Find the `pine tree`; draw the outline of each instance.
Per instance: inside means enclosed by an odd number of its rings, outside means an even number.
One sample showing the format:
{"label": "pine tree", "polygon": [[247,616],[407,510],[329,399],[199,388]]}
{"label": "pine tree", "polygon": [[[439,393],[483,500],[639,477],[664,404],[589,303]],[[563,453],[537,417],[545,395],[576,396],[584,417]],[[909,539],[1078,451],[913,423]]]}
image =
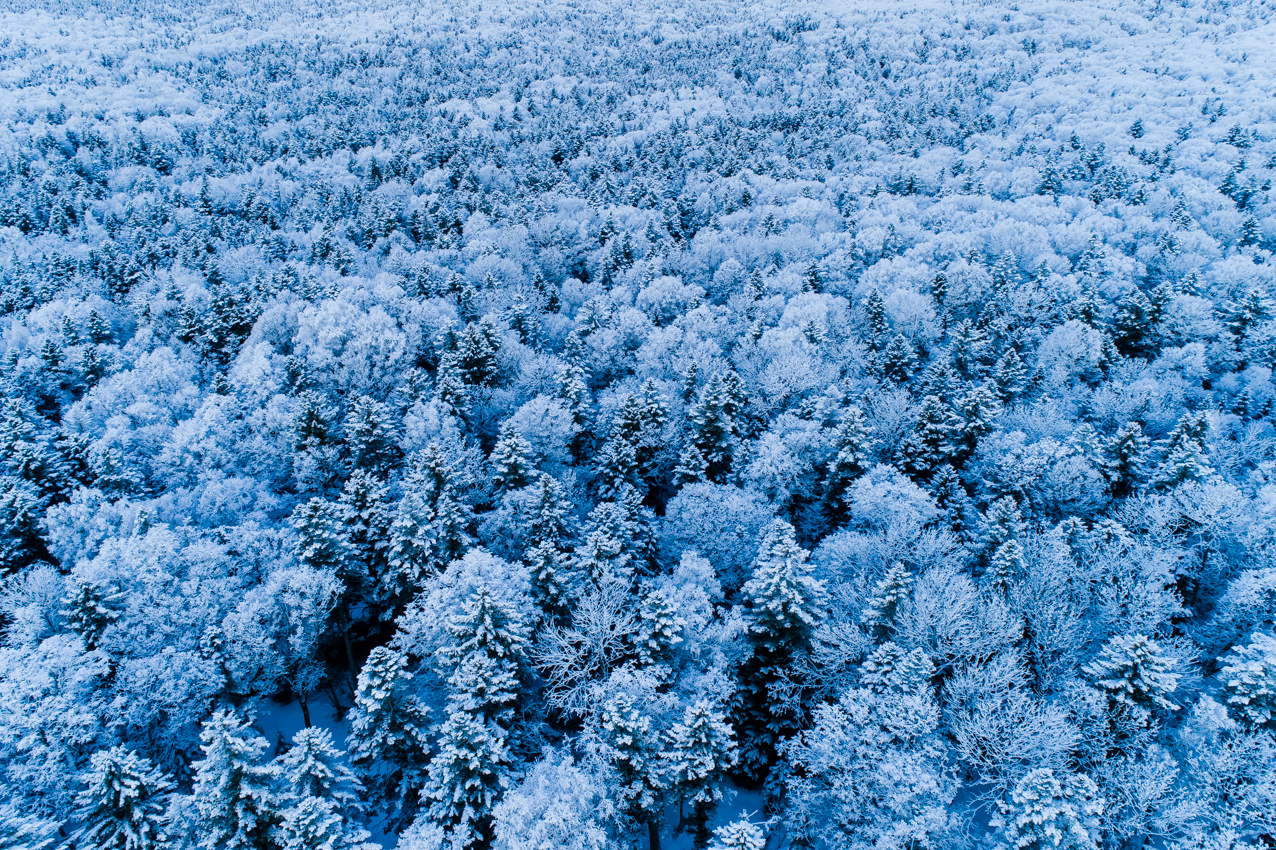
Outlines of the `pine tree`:
{"label": "pine tree", "polygon": [[714,833],[716,840],[712,846],[716,850],[764,850],[766,843],[766,838],[762,827],[750,821],[751,814],[746,811],[742,813],[741,818],[715,830]]}
{"label": "pine tree", "polygon": [[372,650],[359,674],[355,703],[349,715],[350,732],[348,738],[351,760],[375,803],[389,809],[390,823],[403,825],[410,821],[415,810],[418,790],[422,787],[430,751],[429,710],[410,693],[409,684],[413,678],[404,655],[387,647],[378,647]]}
{"label": "pine tree", "polygon": [[1002,412],[1002,407],[995,388],[985,384],[975,387],[962,399],[960,409],[960,420],[957,430],[956,442],[960,456],[967,458],[973,455],[980,439],[993,431]]}
{"label": "pine tree", "polygon": [[971,501],[959,476],[952,466],[946,464],[934,473],[928,485],[934,496],[936,504],[945,520],[946,527],[963,538],[966,534],[967,516],[971,511]]}
{"label": "pine tree", "polygon": [[929,286],[930,294],[936,306],[936,312],[940,315],[941,323],[946,326],[948,313],[947,299],[949,292],[949,282],[947,276],[942,272],[938,272],[932,280]]}
{"label": "pine tree", "polygon": [[616,771],[618,781],[616,803],[628,817],[648,828],[650,850],[659,850],[659,829],[666,787],[658,750],[659,739],[652,729],[651,719],[640,711],[629,694],[617,693],[604,705],[599,715],[599,734],[604,755]]}
{"label": "pine tree", "polygon": [[653,380],[644,382],[640,395],[628,395],[619,407],[613,419],[609,438],[602,451],[598,465],[599,475],[606,484],[605,493],[613,493],[626,483],[633,486],[646,496],[663,485],[663,474],[658,462],[663,450],[663,436],[668,417],[667,408]]}
{"label": "pine tree", "polygon": [[1151,485],[1158,488],[1171,488],[1187,482],[1206,480],[1215,474],[1208,460],[1204,444],[1208,426],[1208,419],[1204,413],[1187,413],[1180,420],[1173,431],[1159,447],[1162,461],[1152,477]]}
{"label": "pine tree", "polygon": [[575,594],[571,558],[549,542],[536,545],[527,551],[524,558],[531,571],[533,597],[547,623],[560,623],[566,619],[570,604]]}
{"label": "pine tree", "polygon": [[277,761],[282,773],[285,800],[295,801],[307,797],[331,799],[344,808],[358,810],[362,786],[353,772],[343,763],[344,755],[336,746],[329,731],[323,728],[313,727],[299,730],[294,737],[291,746]]}
{"label": "pine tree", "polygon": [[983,519],[982,528],[985,555],[989,557],[1001,547],[1006,541],[1023,539],[1027,532],[1027,525],[1015,499],[1011,496],[1005,496],[993,502],[989,507]]}
{"label": "pine tree", "polygon": [[[514,682],[515,692],[527,641],[524,627],[486,585],[480,585],[464,602],[459,610],[450,620],[447,628],[453,642],[438,651],[438,658],[445,666],[458,672],[467,659],[480,656],[491,660],[503,670],[500,676],[503,682]],[[487,722],[508,722],[508,711],[517,693],[510,692],[477,710]],[[472,699],[474,694],[466,694],[459,698],[466,700]],[[482,687],[492,688],[494,683]]]}
{"label": "pine tree", "polygon": [[683,377],[682,384],[681,397],[685,405],[690,405],[698,393],[699,385],[699,377],[700,371],[697,363],[692,362],[688,367]]}
{"label": "pine tree", "polygon": [[399,427],[389,406],[366,396],[361,396],[352,403],[345,424],[346,439],[354,467],[380,475],[385,473],[403,456],[399,446]]}
{"label": "pine tree", "polygon": [[886,346],[889,329],[884,302],[879,292],[875,288],[867,296],[863,305],[864,319],[867,331],[867,340],[871,350],[880,351]]}
{"label": "pine tree", "polygon": [[231,712],[218,711],[205,723],[200,736],[203,758],[193,763],[194,780],[191,803],[198,820],[197,846],[211,850],[270,850],[270,836],[278,821],[279,803],[274,787],[279,776],[279,768],[263,762],[262,757],[269,745],[265,739],[256,734],[247,721],[242,721]]}
{"label": "pine tree", "polygon": [[404,492],[391,527],[391,543],[389,559],[391,586],[389,595],[394,599],[415,593],[424,577],[441,572],[453,560],[462,556],[472,543],[467,528],[471,520],[470,509],[460,501],[453,484],[454,472],[436,446],[432,444],[420,455],[415,468],[402,484]]}
{"label": "pine tree", "polygon": [[507,426],[503,426],[500,438],[494,446],[489,461],[493,469],[492,481],[498,494],[520,489],[529,485],[532,481],[535,471],[531,460],[533,449],[523,436]]}
{"label": "pine tree", "polygon": [[535,348],[540,340],[540,323],[534,307],[523,290],[519,289],[514,292],[507,314],[507,320],[510,327],[524,344]]}
{"label": "pine tree", "polygon": [[1239,247],[1246,247],[1261,244],[1263,236],[1258,220],[1253,216],[1249,216],[1244,219],[1241,228],[1238,243]]}
{"label": "pine tree", "polygon": [[651,555],[651,546],[649,520],[632,488],[626,488],[618,501],[600,502],[590,514],[585,539],[577,549],[574,558],[575,570],[578,575],[591,578],[597,585],[608,575],[628,581],[640,567],[645,567]]}
{"label": "pine tree", "polygon": [[802,276],[803,282],[802,290],[806,292],[818,292],[822,291],[822,280],[819,271],[819,266],[817,261],[813,260],[807,264]]}
{"label": "pine tree", "polygon": [[1028,374],[1027,370],[1015,349],[1009,348],[995,364],[992,377],[1003,402],[1008,403],[1012,401],[1026,390],[1028,386]]}
{"label": "pine tree", "polygon": [[509,786],[508,775],[512,760],[508,749],[506,736],[500,728],[483,722],[481,718],[463,711],[451,712],[439,731],[437,751],[429,766],[429,780],[422,793],[423,800],[428,802],[430,819],[444,828],[451,838],[451,845],[459,850],[484,850],[492,844],[491,812]]}
{"label": "pine tree", "polygon": [[316,797],[304,797],[288,808],[282,813],[280,825],[276,832],[276,839],[279,850],[380,850],[380,845],[368,842],[369,832],[351,823],[333,800]]}
{"label": "pine tree", "polygon": [[766,643],[806,641],[819,619],[825,595],[824,584],[810,576],[811,568],[806,562],[808,553],[797,545],[793,527],[782,520],[774,520],[767,529],[755,564],[752,578],[742,588],[753,633],[765,636]]}
{"label": "pine tree", "polygon": [[722,715],[705,699],[685,709],[683,717],[666,735],[666,748],[661,754],[670,787],[680,795],[680,804],[690,802],[692,809],[688,820],[693,829],[694,845],[698,850],[706,849],[710,836],[708,825],[713,810],[722,797],[721,785],[726,773],[737,762],[733,730]]}
{"label": "pine tree", "polygon": [[1141,426],[1138,422],[1129,422],[1107,442],[1104,448],[1105,470],[1112,489],[1113,496],[1121,498],[1131,495],[1143,480],[1145,467],[1150,451],[1150,441],[1143,433]]}
{"label": "pine tree", "polygon": [[1062,178],[1053,164],[1048,164],[1042,174],[1042,178],[1036,190],[1036,194],[1041,195],[1049,195],[1056,198],[1063,193],[1063,185]]}
{"label": "pine tree", "polygon": [[924,396],[935,395],[948,404],[954,404],[958,393],[963,385],[963,381],[953,365],[950,352],[945,351],[935,356],[916,382],[918,393]]}
{"label": "pine tree", "polygon": [[689,443],[680,454],[678,462],[674,470],[675,483],[680,486],[707,481],[708,464],[699,448],[693,443]]}
{"label": "pine tree", "polygon": [[1256,289],[1250,289],[1239,302],[1229,306],[1227,324],[1230,331],[1239,339],[1243,339],[1251,329],[1271,319],[1274,311],[1273,305],[1262,292]]}
{"label": "pine tree", "polygon": [[113,606],[122,602],[122,594],[113,591],[99,582],[72,579],[64,613],[69,628],[82,637],[87,648],[93,649],[104,632],[121,615]]}
{"label": "pine tree", "polygon": [[340,500],[343,507],[346,525],[346,537],[351,548],[351,560],[357,565],[341,575],[348,588],[355,592],[361,591],[364,584],[370,582],[375,586],[384,579],[388,568],[392,507],[389,500],[389,489],[383,481],[363,470],[356,470],[346,482]]}
{"label": "pine tree", "polygon": [[1155,345],[1154,327],[1151,317],[1153,311],[1152,304],[1141,290],[1135,288],[1118,302],[1113,319],[1114,341],[1121,353],[1126,356],[1148,356],[1153,352]]}
{"label": "pine tree", "polygon": [[112,336],[111,327],[97,310],[91,310],[86,320],[85,330],[90,341],[96,344],[108,342]]}
{"label": "pine tree", "polygon": [[875,649],[861,667],[861,682],[878,694],[908,695],[929,691],[934,670],[933,665],[922,648],[906,651],[893,642],[888,641]]}
{"label": "pine tree", "polygon": [[293,472],[298,484],[306,490],[321,491],[333,484],[342,472],[340,457],[339,438],[335,422],[336,414],[320,393],[308,391],[299,394],[295,403],[293,424],[294,438]]}
{"label": "pine tree", "polygon": [[656,554],[655,528],[657,520],[653,509],[645,505],[643,497],[636,489],[626,487],[618,493],[616,501],[623,513],[627,547],[633,558],[636,570],[649,574],[657,567]]}
{"label": "pine tree", "polygon": [[557,378],[556,397],[566,402],[576,425],[583,429],[588,425],[588,413],[589,393],[584,369],[575,363],[568,363],[561,367]]}
{"label": "pine tree", "polygon": [[1255,633],[1249,645],[1233,649],[1225,659],[1226,664],[1219,673],[1219,678],[1224,683],[1228,704],[1235,706],[1246,723],[1256,727],[1268,724],[1276,710],[1276,639],[1264,633]]}
{"label": "pine tree", "polygon": [[296,555],[299,564],[318,570],[327,570],[340,575],[346,571],[347,565],[353,554],[346,531],[346,517],[343,505],[318,498],[313,498],[295,508],[290,521],[297,536]]}
{"label": "pine tree", "polygon": [[1008,804],[1001,804],[1000,816],[994,819],[992,826],[1002,828],[1004,839],[997,849],[1016,850],[1098,850],[1099,818],[1103,810],[1097,787],[1091,779],[1083,774],[1066,774],[1058,776],[1048,767],[1031,770],[1016,786]]}
{"label": "pine tree", "polygon": [[897,334],[886,346],[878,358],[878,366],[883,376],[890,380],[902,383],[907,382],[914,372],[917,365],[917,355],[913,345],[903,334]]}
{"label": "pine tree", "polygon": [[439,751],[429,766],[429,781],[421,796],[430,801],[430,818],[445,828],[462,847],[487,848],[492,840],[491,812],[508,785],[508,773],[511,762],[507,742],[519,689],[519,676],[526,639],[519,624],[485,586],[478,587],[447,626],[453,642],[437,653],[441,664],[452,672],[448,682],[448,717],[439,730]]}
{"label": "pine tree", "polygon": [[786,778],[785,830],[803,845],[863,849],[888,847],[944,847],[952,825],[950,807],[958,789],[945,755],[949,745],[938,733],[940,714],[930,681],[933,670],[923,649],[905,652],[893,644],[880,646],[863,666],[865,687],[847,688],[837,702],[820,704],[812,723],[785,750],[792,769]]}
{"label": "pine tree", "polygon": [[922,479],[928,479],[933,472],[952,459],[957,451],[957,440],[961,423],[951,409],[938,396],[927,396],[921,404],[914,429],[902,442],[897,452],[903,470]]}
{"label": "pine tree", "polygon": [[648,666],[669,662],[675,646],[683,641],[682,633],[687,623],[681,618],[667,592],[658,588],[647,593],[643,598],[640,610],[640,627],[638,643],[639,661]]}
{"label": "pine tree", "polygon": [[371,850],[377,846],[365,843],[370,833],[356,824],[352,816],[361,809],[359,801],[362,786],[352,772],[342,762],[342,754],[336,747],[327,729],[307,728],[297,732],[287,752],[276,761],[282,773],[284,807],[278,832],[284,850]]}
{"label": "pine tree", "polygon": [[663,474],[659,462],[664,449],[664,434],[668,419],[668,408],[654,381],[649,379],[643,383],[640,396],[635,398],[635,420],[637,427],[634,443],[636,459],[642,492],[648,493],[664,485]]}
{"label": "pine tree", "polygon": [[809,711],[809,689],[792,687],[791,671],[810,648],[811,635],[824,614],[826,591],[823,583],[813,578],[807,560],[808,553],[797,545],[792,525],[777,519],[768,528],[755,563],[753,575],[741,590],[745,605],[752,651],[740,669],[741,690],[737,693],[732,715],[740,734],[742,770],[757,778],[763,778],[778,756],[781,743],[801,728]]}
{"label": "pine tree", "polygon": [[997,259],[990,270],[993,286],[999,290],[1004,290],[1017,284],[1020,279],[1019,262],[1013,251],[1007,249]]}
{"label": "pine tree", "polygon": [[527,528],[527,539],[534,547],[548,544],[557,548],[565,545],[571,540],[572,528],[569,520],[572,510],[561,483],[547,473],[541,473],[536,482],[536,497],[532,512],[532,517]]}
{"label": "pine tree", "polygon": [[[1158,285],[1148,296],[1150,305],[1149,321],[1155,326],[1164,318],[1166,311],[1178,293],[1168,280]],[[1187,276],[1180,284],[1183,294],[1194,295],[1199,295],[1195,282],[1196,276],[1194,272]]]}
{"label": "pine tree", "polygon": [[78,795],[76,817],[81,826],[72,839],[75,846],[98,848],[102,850],[158,850],[164,846],[164,829],[166,824],[167,796],[172,787],[172,782],[149,762],[123,747],[119,746],[93,754],[89,770],[81,777],[86,786]]}
{"label": "pine tree", "polygon": [[895,562],[877,584],[863,614],[863,621],[874,633],[879,642],[893,634],[897,617],[902,604],[908,600],[913,582],[913,576],[902,563]]}
{"label": "pine tree", "polygon": [[1026,568],[1022,546],[1014,539],[1009,539],[1000,545],[993,554],[989,562],[985,575],[988,585],[1003,591],[1007,590],[1011,585],[1025,574]]}
{"label": "pine tree", "polygon": [[605,498],[614,499],[616,494],[621,488],[632,486],[637,482],[639,469],[636,449],[633,443],[614,434],[603,447],[599,454],[596,466],[599,485],[598,490]]}
{"label": "pine tree", "polygon": [[1103,302],[1096,287],[1092,284],[1084,289],[1080,298],[1073,303],[1071,311],[1073,318],[1096,330],[1100,329],[1103,312]]}
{"label": "pine tree", "polygon": [[834,523],[845,517],[845,496],[851,484],[868,470],[873,463],[871,454],[874,443],[862,411],[857,407],[851,406],[844,411],[835,438],[835,456],[829,463],[824,495],[825,513]]}
{"label": "pine tree", "polygon": [[445,410],[456,416],[466,416],[470,411],[470,398],[465,383],[465,377],[459,353],[449,349],[441,355],[435,377],[434,398]]}
{"label": "pine tree", "polygon": [[1177,688],[1180,677],[1175,671],[1175,659],[1164,654],[1156,642],[1143,635],[1116,636],[1107,642],[1096,660],[1083,668],[1116,707],[1134,710],[1142,715],[1156,707],[1172,710],[1179,708],[1167,698]]}
{"label": "pine tree", "polygon": [[688,412],[688,418],[692,428],[692,442],[706,462],[706,477],[712,481],[721,481],[724,475],[730,471],[737,434],[736,415],[738,411],[738,405],[731,386],[732,382],[724,373],[719,372],[714,374],[704,386],[696,403]]}
{"label": "pine tree", "polygon": [[500,334],[493,317],[486,316],[477,321],[468,323],[460,335],[457,349],[460,371],[466,383],[475,386],[486,386],[494,384],[497,378],[497,357],[500,347]]}

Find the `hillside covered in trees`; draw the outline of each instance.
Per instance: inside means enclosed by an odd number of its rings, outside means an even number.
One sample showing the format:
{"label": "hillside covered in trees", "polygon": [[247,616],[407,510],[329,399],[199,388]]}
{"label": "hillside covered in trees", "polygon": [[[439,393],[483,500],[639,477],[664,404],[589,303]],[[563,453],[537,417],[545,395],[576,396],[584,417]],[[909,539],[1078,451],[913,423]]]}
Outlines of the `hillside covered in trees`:
{"label": "hillside covered in trees", "polygon": [[1276,8],[1270,0],[775,3],[570,0],[157,3],[3,0],[0,35],[0,847],[90,850],[676,850],[1229,849],[1276,847],[1276,99]]}

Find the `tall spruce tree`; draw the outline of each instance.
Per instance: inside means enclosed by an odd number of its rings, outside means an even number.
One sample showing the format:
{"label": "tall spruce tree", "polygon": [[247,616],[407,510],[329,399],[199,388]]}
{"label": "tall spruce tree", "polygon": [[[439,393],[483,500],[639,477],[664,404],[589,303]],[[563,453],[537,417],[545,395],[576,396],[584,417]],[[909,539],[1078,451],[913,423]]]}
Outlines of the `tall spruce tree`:
{"label": "tall spruce tree", "polygon": [[511,428],[503,425],[500,437],[494,447],[489,460],[492,467],[492,481],[498,493],[504,493],[520,489],[532,483],[535,471],[532,462],[532,447],[523,436]]}
{"label": "tall spruce tree", "polygon": [[647,828],[649,850],[660,850],[660,829],[666,785],[660,754],[660,740],[650,717],[643,713],[629,694],[619,693],[610,698],[603,707],[598,720],[598,732],[604,755],[617,773],[617,802],[626,816]]}
{"label": "tall spruce tree", "polygon": [[[680,722],[676,723],[666,735],[666,745],[661,754],[670,787],[679,795],[680,813],[692,829],[694,847],[701,850],[707,847],[710,839],[709,821],[714,809],[723,796],[722,783],[737,759],[733,729],[709,701],[701,700],[687,707]],[[690,803],[691,812],[685,815],[682,807]]]}
{"label": "tall spruce tree", "polygon": [[809,683],[795,682],[792,676],[803,655],[809,651],[812,633],[825,613],[826,591],[823,583],[812,577],[807,552],[797,545],[793,527],[782,520],[774,520],[768,528],[756,560],[752,577],[742,589],[752,651],[739,670],[741,688],[736,696],[732,716],[740,738],[741,770],[756,780],[762,780],[775,762],[782,742],[801,728],[809,712]]}
{"label": "tall spruce tree", "polygon": [[76,818],[81,825],[72,838],[74,846],[106,850],[158,850],[165,846],[165,830],[167,823],[168,794],[172,788],[172,782],[146,759],[120,745],[94,754],[82,779],[86,786],[77,797]]}
{"label": "tall spruce tree", "polygon": [[194,826],[195,845],[206,850],[272,850],[272,835],[280,817],[280,801],[275,787],[281,773],[279,768],[262,760],[269,744],[250,725],[232,712],[218,711],[204,724],[200,737],[203,757],[192,764],[194,774],[191,807],[197,819]]}
{"label": "tall spruce tree", "polygon": [[851,484],[871,468],[874,440],[868,428],[867,421],[861,409],[852,405],[844,410],[834,439],[836,453],[828,464],[823,500],[825,514],[831,522],[838,523],[846,517],[845,496]]}
{"label": "tall spruce tree", "polygon": [[419,591],[424,577],[442,572],[450,562],[464,554],[472,543],[468,528],[472,518],[470,508],[460,499],[454,483],[455,473],[437,446],[431,444],[417,459],[414,469],[402,482],[403,494],[391,526],[391,543],[389,557],[389,596],[402,603]]}
{"label": "tall spruce tree", "polygon": [[1160,445],[1161,463],[1152,476],[1151,485],[1157,488],[1171,488],[1187,482],[1207,480],[1215,473],[1209,462],[1204,443],[1208,429],[1208,420],[1205,413],[1186,413],[1168,437]]}
{"label": "tall spruce tree", "polygon": [[887,571],[883,577],[877,584],[864,610],[863,621],[871,630],[878,641],[884,641],[893,635],[898,615],[903,604],[909,599],[913,583],[913,576],[902,562],[895,562]]}
{"label": "tall spruce tree", "polygon": [[431,746],[429,723],[430,710],[411,691],[413,675],[408,669],[407,657],[388,647],[377,647],[370,653],[359,674],[355,703],[349,715],[349,752],[355,769],[368,790],[370,801],[387,812],[389,825],[401,828],[411,821],[418,804],[418,793],[424,784]]}
{"label": "tall spruce tree", "polygon": [[367,843],[369,834],[354,818],[361,810],[359,799],[363,788],[344,761],[326,728],[301,729],[293,738],[292,745],[276,762],[280,769],[283,788],[281,796],[283,805],[278,839],[284,850],[375,850],[378,845]]}
{"label": "tall spruce tree", "polygon": [[485,585],[476,589],[448,625],[452,642],[437,653],[441,665],[452,672],[448,680],[447,718],[439,729],[438,751],[429,765],[429,780],[421,795],[428,801],[430,818],[449,832],[456,845],[485,850],[493,839],[492,811],[509,785],[509,772],[512,759],[508,747],[508,737],[519,692],[525,637],[522,626]]}
{"label": "tall spruce tree", "polygon": [[691,444],[699,451],[706,464],[705,475],[709,480],[720,481],[726,473],[730,472],[737,433],[736,416],[738,412],[738,402],[731,388],[731,382],[724,373],[718,372],[713,375],[701,390],[697,402],[687,413],[692,430]]}

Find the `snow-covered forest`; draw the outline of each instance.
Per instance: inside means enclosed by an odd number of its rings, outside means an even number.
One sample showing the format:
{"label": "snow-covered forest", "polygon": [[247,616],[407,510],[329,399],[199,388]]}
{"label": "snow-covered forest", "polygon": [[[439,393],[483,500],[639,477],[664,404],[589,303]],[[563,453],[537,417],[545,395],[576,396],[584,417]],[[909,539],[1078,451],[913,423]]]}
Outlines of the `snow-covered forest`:
{"label": "snow-covered forest", "polygon": [[0,849],[98,850],[851,850],[1276,847],[1276,7],[1272,0],[1074,0],[755,3],[726,0],[207,1],[3,0],[0,30]]}

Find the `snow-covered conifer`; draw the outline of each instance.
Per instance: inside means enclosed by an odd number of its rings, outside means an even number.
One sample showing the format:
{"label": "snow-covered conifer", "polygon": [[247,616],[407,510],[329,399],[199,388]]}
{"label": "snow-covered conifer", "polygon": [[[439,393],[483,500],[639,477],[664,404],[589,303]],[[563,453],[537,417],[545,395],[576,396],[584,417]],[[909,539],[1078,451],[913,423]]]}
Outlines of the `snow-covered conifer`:
{"label": "snow-covered conifer", "polygon": [[1189,413],[1184,416],[1160,447],[1162,460],[1152,477],[1151,482],[1154,487],[1169,488],[1188,482],[1206,480],[1214,474],[1214,469],[1209,462],[1204,443],[1209,422],[1203,413]]}
{"label": "snow-covered conifer", "polygon": [[708,826],[710,816],[723,794],[720,782],[737,760],[733,729],[711,703],[703,700],[687,707],[680,722],[676,723],[666,735],[666,747],[661,753],[670,786],[684,803],[689,803],[692,809],[687,818],[692,828],[695,846],[701,850],[708,845],[710,834]]}
{"label": "snow-covered conifer", "polygon": [[1234,706],[1245,721],[1255,726],[1261,726],[1269,723],[1276,708],[1276,640],[1264,633],[1255,633],[1248,645],[1234,649],[1225,659],[1226,664],[1219,673],[1219,679],[1223,682],[1229,704]]}
{"label": "snow-covered conifer", "polygon": [[172,788],[172,782],[148,761],[125,748],[118,746],[93,754],[89,770],[81,777],[86,787],[78,794],[76,818],[81,825],[73,839],[76,845],[107,850],[158,850],[165,845],[168,793]]}
{"label": "snow-covered conifer", "polygon": [[879,640],[883,640],[892,634],[901,606],[909,598],[914,578],[903,563],[895,562],[876,585],[873,594],[864,610],[863,621],[872,630]]}
{"label": "snow-covered conifer", "polygon": [[511,428],[503,428],[501,436],[492,451],[490,460],[493,470],[493,483],[499,493],[520,489],[531,483],[534,471],[531,456],[533,451],[531,446],[523,436]]}
{"label": "snow-covered conifer", "polygon": [[676,646],[683,641],[682,632],[686,625],[674,606],[668,592],[661,588],[655,588],[643,596],[639,614],[641,622],[638,650],[639,660],[643,663],[649,665],[667,662]]}
{"label": "snow-covered conifer", "polygon": [[661,815],[666,785],[660,754],[660,740],[650,717],[643,714],[629,694],[617,693],[604,705],[599,715],[598,728],[604,756],[616,770],[618,783],[614,799],[625,815],[648,827],[649,842],[658,850]]}
{"label": "snow-covered conifer", "polygon": [[268,744],[248,723],[231,712],[218,711],[205,723],[200,735],[203,757],[192,764],[194,776],[191,804],[196,817],[194,843],[205,850],[268,850],[273,832],[279,821],[280,802],[276,787],[280,772],[278,767],[263,760]]}
{"label": "snow-covered conifer", "polygon": [[374,802],[391,810],[392,821],[403,823],[410,819],[417,802],[416,795],[424,783],[425,771],[431,749],[429,710],[409,689],[414,675],[408,670],[406,656],[387,647],[377,647],[370,653],[359,674],[355,703],[349,715],[348,743],[351,760]]}
{"label": "snow-covered conifer", "polygon": [[764,850],[766,843],[766,837],[762,827],[752,822],[748,812],[743,812],[739,819],[719,828],[714,830],[715,840],[710,846],[720,850]]}
{"label": "snow-covered conifer", "polygon": [[1001,804],[1000,817],[995,819],[994,826],[1000,826],[1004,837],[1001,846],[1012,850],[1093,850],[1099,846],[1099,816],[1103,809],[1098,787],[1086,774],[1066,773],[1060,776],[1049,768],[1039,768],[1031,771],[1017,784],[1008,803]]}
{"label": "snow-covered conifer", "polygon": [[296,734],[288,751],[276,761],[281,771],[283,784],[281,822],[277,833],[285,850],[374,850],[378,845],[367,844],[368,831],[359,826],[352,816],[361,809],[359,799],[363,788],[351,770],[343,762],[343,755],[336,747],[327,729],[306,728]]}
{"label": "snow-covered conifer", "polygon": [[1143,635],[1116,636],[1104,645],[1098,659],[1083,668],[1116,705],[1143,711],[1156,707],[1171,710],[1179,708],[1168,698],[1178,687],[1180,675],[1175,672],[1176,662],[1174,658],[1164,653],[1158,643]]}

